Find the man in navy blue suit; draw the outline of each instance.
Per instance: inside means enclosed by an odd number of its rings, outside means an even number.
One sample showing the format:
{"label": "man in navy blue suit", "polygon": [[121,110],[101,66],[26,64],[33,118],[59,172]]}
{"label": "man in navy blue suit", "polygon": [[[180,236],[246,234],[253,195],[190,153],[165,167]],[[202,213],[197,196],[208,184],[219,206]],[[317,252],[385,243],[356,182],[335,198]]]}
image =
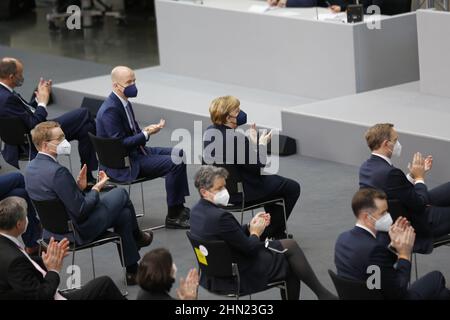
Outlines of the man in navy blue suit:
{"label": "man in navy blue suit", "polygon": [[37,201],[59,200],[63,203],[76,231],[75,235],[70,234],[64,235],[54,235],[44,230],[44,238],[48,239],[53,235],[58,241],[65,237],[69,240],[80,245],[93,241],[108,229],[112,228],[120,235],[123,245],[124,261],[127,271],[127,281],[129,285],[136,284],[137,263],[139,259],[139,249],[148,245],[152,242],[153,234],[141,231],[138,227],[135,210],[126,190],[122,188],[117,188],[99,195],[109,178],[103,171],[99,172],[99,180],[89,192],[85,192],[87,185],[86,166],[83,167],[76,181],[68,169],[58,163],[57,158],[61,150],[58,146],[68,144],[63,132],[58,123],[51,121],[38,124],[31,132],[33,141],[39,152],[35,159],[31,161],[26,170],[25,179],[26,190],[32,200]]}
{"label": "man in navy blue suit", "polygon": [[[24,82],[23,72],[24,68],[22,63],[18,60],[13,58],[3,58],[0,62],[0,117],[20,117],[27,130],[32,130],[37,124],[47,120],[47,108],[51,91],[52,80],[46,81],[41,78],[34,99],[28,103],[14,88],[20,87]],[[69,141],[78,140],[78,148],[80,159],[82,164],[87,164],[88,170],[88,179],[91,184],[96,182],[91,173],[98,169],[98,165],[94,149],[88,135],[88,131],[95,134],[95,123],[91,118],[87,109],[80,108],[67,113],[53,120],[60,124],[66,136]],[[5,144],[5,148],[2,152],[5,161],[19,169],[18,161],[20,153],[24,151],[24,147],[18,147]],[[32,145],[32,159],[36,156],[37,150]]]}
{"label": "man in navy blue suit", "polygon": [[401,145],[396,131],[393,124],[384,123],[375,125],[368,129],[365,136],[368,146],[372,152],[371,157],[361,165],[359,173],[359,181],[360,187],[369,187],[383,190],[390,200],[399,200],[405,213],[409,214],[411,222],[417,233],[418,239],[415,249],[416,252],[425,253],[431,252],[433,238],[438,238],[450,233],[450,181],[429,191],[425,181],[426,173],[431,170],[433,161],[432,156],[424,157],[419,153],[415,154],[409,168],[409,172],[406,176],[401,170],[393,166],[391,158],[401,156]]}
{"label": "man in navy blue suit", "polygon": [[189,229],[189,209],[184,207],[185,197],[189,195],[189,190],[186,171],[186,164],[182,161],[183,151],[170,148],[152,147],[145,147],[151,135],[158,133],[165,126],[165,121],[161,120],[158,124],[150,125],[141,130],[136,120],[132,106],[129,99],[137,96],[138,91],[135,83],[136,79],[134,71],[127,67],[119,66],[112,70],[111,74],[113,91],[101,106],[96,118],[97,132],[99,137],[116,138],[121,139],[123,145],[129,151],[130,168],[116,169],[101,167],[112,179],[123,182],[131,181],[139,177],[148,177],[152,178],[165,177],[168,211],[165,224],[166,228]]}
{"label": "man in navy blue suit", "polygon": [[39,220],[36,215],[34,208],[31,203],[28,194],[25,189],[25,183],[23,175],[18,172],[5,174],[0,176],[0,200],[13,196],[17,196],[26,200],[27,204],[27,212],[28,226],[22,235],[22,239],[25,245],[25,249],[28,254],[38,254],[38,245],[37,241],[41,238],[42,231]]}
{"label": "man in navy blue suit", "polygon": [[[445,286],[445,279],[440,271],[433,271],[418,280],[409,287],[411,268],[411,255],[415,239],[414,229],[404,217],[399,217],[393,225],[391,215],[387,211],[387,197],[384,192],[369,188],[362,188],[352,198],[352,210],[357,220],[354,228],[339,235],[335,247],[335,263],[338,275],[344,278],[359,281],[367,281],[370,276],[375,275],[368,266],[378,266],[380,279],[379,287],[385,299],[406,299],[410,300],[425,299],[450,299],[450,292]],[[379,237],[380,233],[388,233],[387,237]]]}

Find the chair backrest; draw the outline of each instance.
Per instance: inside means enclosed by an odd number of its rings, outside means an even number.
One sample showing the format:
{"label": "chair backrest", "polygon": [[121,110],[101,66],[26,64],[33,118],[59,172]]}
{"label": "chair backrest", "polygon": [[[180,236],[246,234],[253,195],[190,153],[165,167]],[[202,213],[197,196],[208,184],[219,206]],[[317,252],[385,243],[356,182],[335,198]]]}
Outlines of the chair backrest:
{"label": "chair backrest", "polygon": [[29,142],[29,131],[25,127],[21,119],[17,117],[0,117],[0,137],[6,144],[16,146],[25,144]]}
{"label": "chair backrest", "polygon": [[41,223],[43,228],[48,231],[55,234],[64,234],[73,232],[70,218],[63,203],[58,199],[54,200],[40,201],[31,200],[38,214]]}
{"label": "chair backrest", "polygon": [[98,157],[98,161],[103,165],[109,168],[114,169],[119,169],[128,168],[130,165],[129,161],[128,154],[120,139],[112,138],[107,138],[99,137],[89,133],[89,136],[96,152]]}
{"label": "chair backrest", "polygon": [[358,281],[346,279],[339,276],[331,270],[327,270],[332,280],[337,291],[338,295],[341,300],[382,300],[383,298],[381,291],[376,289],[371,290],[367,288],[366,282],[362,281]]}
{"label": "chair backrest", "polygon": [[235,165],[231,164],[214,164],[214,166],[225,168],[228,172],[228,177],[226,180],[226,187],[228,191],[230,194],[234,194],[243,193],[242,177],[241,176]]}
{"label": "chair backrest", "polygon": [[97,115],[98,111],[103,103],[103,100],[88,97],[84,97],[83,99],[80,107],[83,108],[87,109],[90,113],[91,117],[95,119]]}
{"label": "chair backrest", "polygon": [[223,241],[206,241],[193,236],[189,230],[186,233],[194,251],[199,267],[202,273],[210,277],[218,277],[225,278],[237,276],[237,266],[233,263],[230,250],[227,244]]}

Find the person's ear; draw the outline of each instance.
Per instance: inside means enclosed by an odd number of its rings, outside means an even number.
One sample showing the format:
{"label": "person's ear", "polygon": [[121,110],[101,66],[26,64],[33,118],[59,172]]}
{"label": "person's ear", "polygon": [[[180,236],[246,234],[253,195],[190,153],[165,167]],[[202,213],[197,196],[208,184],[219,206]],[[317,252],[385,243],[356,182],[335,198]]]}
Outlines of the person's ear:
{"label": "person's ear", "polygon": [[208,194],[207,190],[202,188],[201,187],[200,192],[201,196],[204,198],[206,198]]}

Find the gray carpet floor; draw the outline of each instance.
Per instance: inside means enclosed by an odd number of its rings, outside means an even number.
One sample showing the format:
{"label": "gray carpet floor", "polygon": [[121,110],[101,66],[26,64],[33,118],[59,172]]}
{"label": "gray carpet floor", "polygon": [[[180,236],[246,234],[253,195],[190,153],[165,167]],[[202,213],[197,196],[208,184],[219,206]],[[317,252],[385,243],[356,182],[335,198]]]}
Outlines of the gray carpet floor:
{"label": "gray carpet floor", "polygon": [[[358,167],[298,156],[291,157],[281,158],[279,174],[294,179],[300,183],[302,188],[300,200],[297,204],[289,221],[289,228],[295,239],[303,249],[313,268],[324,285],[334,292],[336,292],[326,270],[334,268],[333,258],[335,240],[340,233],[353,227],[354,219],[350,205],[351,198],[358,187]],[[21,91],[24,96],[29,96],[40,76],[51,77],[56,82],[72,80],[109,73],[111,67],[81,61],[25,52],[21,50],[0,47],[0,56],[13,56],[23,59],[26,69],[26,81]],[[183,230],[162,230],[155,231],[155,238],[151,246],[141,250],[141,255],[157,247],[169,248],[178,267],[178,277],[186,275],[189,269],[197,266],[194,255]],[[139,222],[143,228],[163,224],[166,213],[164,179],[158,179],[145,183],[144,188],[147,213]],[[121,270],[117,253],[113,245],[106,245],[95,249],[96,275],[110,275],[121,287]],[[450,280],[450,251],[448,247],[436,249],[432,255],[418,256],[419,270],[421,275],[433,270],[440,270]],[[75,264],[81,266],[82,284],[90,280],[92,276],[89,251],[77,253]],[[193,185],[193,177],[199,165],[188,165],[188,175],[191,194],[187,199],[187,205],[191,206],[197,202],[199,197]],[[167,128],[152,138],[152,146],[169,146],[174,144],[170,139],[170,128]],[[253,299],[280,299],[278,290],[273,289],[254,295]],[[67,106],[49,106],[50,119],[65,111]],[[135,186],[132,190],[132,199],[138,209],[141,205],[139,187]],[[316,299],[315,295],[303,284],[300,299]],[[200,288],[199,299],[220,299]],[[128,287],[128,299],[134,299],[138,291],[138,286]],[[0,157],[1,173],[17,170],[7,165]],[[77,164],[79,160],[76,150],[76,142],[73,142],[72,163]],[[64,268],[62,275],[63,280],[60,286],[64,287],[67,276]],[[71,260],[66,258],[65,268]],[[78,173],[74,164],[74,176]],[[67,165],[66,160],[62,158],[61,162]],[[176,282],[172,291],[175,295]],[[26,164],[22,163],[22,170]]]}

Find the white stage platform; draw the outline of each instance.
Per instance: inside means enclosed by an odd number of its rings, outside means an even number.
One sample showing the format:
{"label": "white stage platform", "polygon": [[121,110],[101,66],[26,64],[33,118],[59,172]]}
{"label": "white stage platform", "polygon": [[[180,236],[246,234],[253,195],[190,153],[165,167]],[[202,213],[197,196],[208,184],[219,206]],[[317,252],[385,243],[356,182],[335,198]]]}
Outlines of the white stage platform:
{"label": "white stage platform", "polygon": [[364,138],[364,134],[368,127],[381,122],[389,122],[394,124],[400,135],[399,139],[402,145],[402,157],[398,160],[394,160],[398,166],[406,170],[408,161],[412,159],[413,153],[419,151],[425,154],[432,154],[435,160],[433,169],[429,175],[432,180],[437,182],[450,180],[450,131],[449,127],[450,119],[450,98],[435,96],[420,92],[419,82],[410,83],[355,95],[327,100],[283,110],[282,115],[283,133],[297,139],[299,151],[302,155],[348,164],[359,166],[370,154]]}
{"label": "white stage platform", "polygon": [[[209,105],[214,98],[224,95],[233,95],[239,98],[241,102],[241,108],[248,113],[248,123],[255,123],[261,127],[281,129],[281,110],[316,101],[312,99],[249,88],[165,73],[158,67],[141,69],[136,71],[137,84],[139,92],[138,97],[131,100],[136,114],[137,120],[143,124],[157,122],[161,118],[166,118],[167,127],[193,129],[193,120],[206,120],[203,125],[209,125]],[[70,108],[78,108],[84,96],[104,98],[111,93],[111,80],[109,75],[62,83],[55,84],[53,90],[56,102],[64,106],[70,106]]]}

